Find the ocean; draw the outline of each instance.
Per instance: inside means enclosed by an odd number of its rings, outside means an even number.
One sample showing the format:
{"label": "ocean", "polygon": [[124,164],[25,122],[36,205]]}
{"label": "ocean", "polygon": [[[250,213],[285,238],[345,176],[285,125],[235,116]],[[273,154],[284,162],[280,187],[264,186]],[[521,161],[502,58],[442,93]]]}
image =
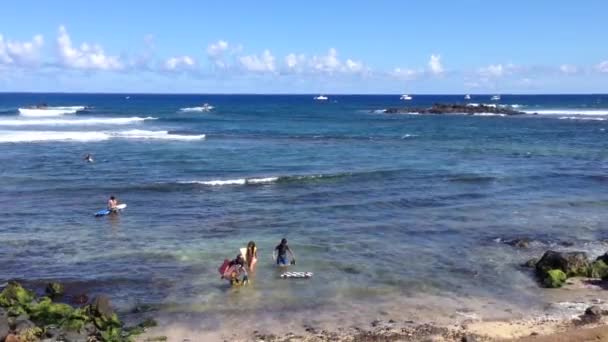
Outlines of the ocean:
{"label": "ocean", "polygon": [[[0,284],[14,278],[36,287],[51,280],[64,282],[68,291],[108,295],[121,311],[144,303],[166,311],[229,315],[245,312],[263,315],[279,312],[338,315],[350,313],[377,315],[389,307],[423,317],[425,311],[471,312],[507,303],[516,310],[542,308],[547,299],[529,272],[518,266],[527,259],[540,256],[546,249],[584,250],[593,256],[605,253],[608,234],[608,95],[503,95],[498,103],[539,115],[495,116],[382,114],[383,108],[463,102],[463,95],[413,95],[413,101],[399,101],[399,95],[329,95],[326,102],[314,101],[310,95],[0,94]],[[220,279],[217,269],[225,258],[232,258],[252,239],[259,248],[258,268],[249,286],[234,289]],[[273,248],[285,236],[298,260],[293,270],[315,272],[308,280],[282,280],[271,259]],[[69,113],[87,107],[83,112],[45,117],[19,115],[19,108],[44,103]],[[119,215],[94,218],[112,194],[129,207]],[[530,249],[517,249],[502,242],[523,237],[533,240]],[[472,95],[471,103],[491,103],[489,95]],[[215,107],[211,112],[199,111],[204,102]],[[87,164],[82,158],[90,152],[96,162]]]}

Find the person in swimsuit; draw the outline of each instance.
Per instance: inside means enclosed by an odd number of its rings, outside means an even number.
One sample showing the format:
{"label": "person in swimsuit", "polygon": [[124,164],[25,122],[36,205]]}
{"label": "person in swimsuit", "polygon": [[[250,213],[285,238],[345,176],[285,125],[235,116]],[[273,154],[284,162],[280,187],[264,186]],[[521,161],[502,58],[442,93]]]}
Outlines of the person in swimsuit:
{"label": "person in swimsuit", "polygon": [[[294,254],[289,247],[285,238],[283,238],[280,243],[280,244],[275,247],[276,257],[276,261],[277,265],[282,266],[286,266],[295,264],[295,256]],[[289,257],[288,259],[287,253],[289,253],[291,257],[291,263],[289,261]]]}
{"label": "person in swimsuit", "polygon": [[246,254],[246,258],[249,271],[253,271],[257,262],[257,249],[256,245],[254,241],[250,241],[247,246]]}
{"label": "person in swimsuit", "polygon": [[[245,260],[241,254],[238,254],[234,260],[230,261],[229,265],[229,269],[232,268],[230,275],[229,281],[232,286],[239,285],[243,285],[248,283],[248,274],[245,265],[246,264]],[[240,280],[239,278],[242,274],[242,278]]]}
{"label": "person in swimsuit", "polygon": [[107,205],[107,209],[113,212],[116,212],[117,210],[118,200],[113,196],[112,195],[108,201]]}

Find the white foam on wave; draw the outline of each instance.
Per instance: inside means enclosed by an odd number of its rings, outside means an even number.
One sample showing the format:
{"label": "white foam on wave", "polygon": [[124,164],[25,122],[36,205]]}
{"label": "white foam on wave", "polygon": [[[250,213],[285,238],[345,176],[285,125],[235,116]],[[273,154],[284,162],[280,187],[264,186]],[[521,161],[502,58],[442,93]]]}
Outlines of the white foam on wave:
{"label": "white foam on wave", "polygon": [[149,139],[177,140],[200,140],[205,138],[205,134],[199,135],[190,135],[172,134],[167,131],[157,131],[139,130],[135,129],[133,130],[124,131],[120,132],[112,133],[113,136],[123,138]]}
{"label": "white foam on wave", "polygon": [[608,120],[607,118],[593,117],[575,116],[568,116],[566,117],[559,117],[559,119],[564,120],[582,120],[599,121],[603,121]]}
{"label": "white foam on wave", "polygon": [[214,106],[201,106],[197,107],[190,107],[180,108],[180,111],[187,112],[206,112],[214,109]]}
{"label": "white foam on wave", "polygon": [[115,138],[122,139],[146,139],[169,140],[191,141],[204,139],[206,135],[190,135],[172,134],[166,131],[155,131],[133,130],[128,131],[108,132],[94,132],[72,131],[0,131],[0,143],[15,143],[38,142],[61,141],[75,141],[82,142],[101,141]]}
{"label": "white foam on wave", "polygon": [[236,179],[220,180],[198,181],[183,181],[178,183],[187,184],[197,184],[211,186],[239,185],[256,184],[267,184],[276,182],[280,177],[266,177],[264,178],[244,178]]}
{"label": "white foam on wave", "polygon": [[0,126],[68,126],[101,125],[124,125],[141,122],[148,120],[157,120],[153,117],[131,117],[127,118],[97,118],[75,119],[66,119],[62,118],[54,119],[10,119],[0,120]]}
{"label": "white foam on wave", "polygon": [[78,112],[86,109],[86,106],[54,106],[56,107],[32,108],[18,108],[19,113],[23,116],[34,117],[46,117],[59,116],[69,114],[74,114]]}
{"label": "white foam on wave", "polygon": [[485,116],[483,117],[491,116],[491,117],[495,116],[502,117],[506,116],[506,114],[498,113],[475,113],[472,115],[477,116]]}
{"label": "white foam on wave", "polygon": [[550,115],[608,115],[608,109],[599,109],[595,110],[585,109],[548,109],[544,110],[526,110],[525,112],[529,114]]}
{"label": "white foam on wave", "polygon": [[14,143],[35,142],[58,141],[76,141],[81,142],[102,141],[111,138],[108,134],[101,132],[71,132],[67,131],[63,132],[59,131],[17,131],[1,132],[0,130],[0,143]]}

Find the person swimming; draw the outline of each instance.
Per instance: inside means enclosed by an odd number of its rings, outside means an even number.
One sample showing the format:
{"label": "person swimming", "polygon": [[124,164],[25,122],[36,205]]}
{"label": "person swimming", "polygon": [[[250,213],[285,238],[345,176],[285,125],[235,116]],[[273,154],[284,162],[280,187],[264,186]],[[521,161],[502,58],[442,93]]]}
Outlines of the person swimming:
{"label": "person swimming", "polygon": [[255,267],[256,262],[257,264],[257,249],[256,245],[254,241],[250,241],[247,246],[246,253],[246,258],[248,269],[252,272]]}
{"label": "person swimming", "polygon": [[[283,238],[280,243],[280,244],[275,247],[276,257],[276,261],[277,265],[282,266],[294,265],[295,263],[295,256],[291,249],[289,247],[287,243],[287,239]],[[291,262],[289,262],[289,258],[288,258],[287,254],[288,252],[291,256]]]}

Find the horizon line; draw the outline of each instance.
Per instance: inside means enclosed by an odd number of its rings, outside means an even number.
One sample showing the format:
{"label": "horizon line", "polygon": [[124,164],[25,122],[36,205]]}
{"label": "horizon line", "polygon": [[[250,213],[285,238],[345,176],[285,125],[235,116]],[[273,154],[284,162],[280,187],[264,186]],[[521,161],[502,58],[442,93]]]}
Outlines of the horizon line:
{"label": "horizon line", "polygon": [[[11,94],[63,94],[86,95],[236,95],[259,96],[312,96],[321,94],[331,96],[399,96],[403,93],[253,93],[245,92],[223,93],[215,93],[211,92],[207,93],[190,93],[186,92],[182,93],[178,92],[173,93],[153,92],[87,92],[53,91],[49,92],[41,91],[0,91],[0,95]],[[490,93],[408,93],[412,96],[460,96],[464,95],[479,96],[490,96],[494,95],[509,96],[553,96],[576,95],[593,95],[608,96],[608,93],[587,93],[579,92],[549,93],[509,93],[494,92]]]}

